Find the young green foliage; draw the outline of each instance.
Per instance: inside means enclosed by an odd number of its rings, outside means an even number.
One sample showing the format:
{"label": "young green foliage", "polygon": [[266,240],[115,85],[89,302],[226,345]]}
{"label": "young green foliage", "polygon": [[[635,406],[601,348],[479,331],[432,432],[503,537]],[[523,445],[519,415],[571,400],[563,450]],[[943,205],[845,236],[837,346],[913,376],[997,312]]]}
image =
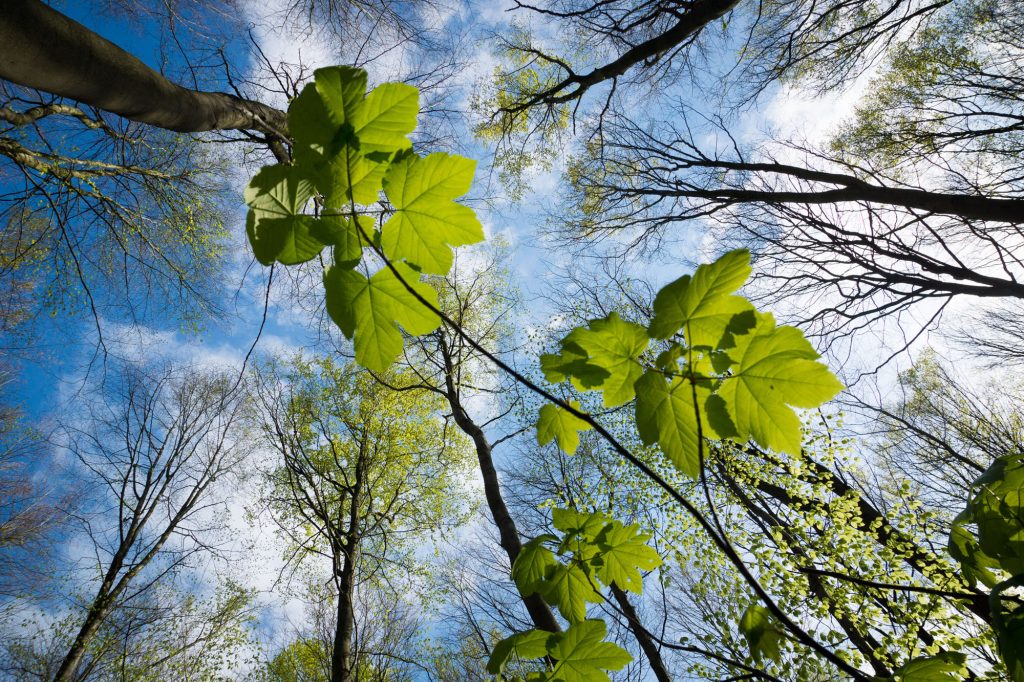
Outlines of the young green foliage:
{"label": "young green foliage", "polygon": [[[997,459],[973,484],[977,492],[969,501],[965,510],[954,521],[949,543],[951,557],[960,562],[964,578],[971,583],[980,581],[991,589],[989,601],[993,626],[1002,658],[1014,682],[1024,682],[1024,614],[1019,606],[1009,610],[1002,595],[1008,589],[1024,586],[1024,455],[1012,454]],[[972,525],[977,529],[974,534],[967,527]]]}
{"label": "young green foliage", "polygon": [[945,652],[935,656],[921,657],[913,659],[902,666],[896,673],[895,678],[901,682],[955,682],[967,678],[969,672],[966,665],[966,658],[965,654]]}
{"label": "young green foliage", "polygon": [[452,264],[451,246],[467,245],[482,241],[484,237],[481,224],[471,209],[455,202],[455,198],[469,192],[476,162],[466,158],[442,153],[435,153],[423,158],[413,155],[404,155],[389,167],[384,177],[384,190],[396,212],[383,226],[381,239],[384,252],[390,260],[404,259],[425,273],[446,275]]}
{"label": "young green foliage", "polygon": [[[590,425],[563,408],[552,404],[546,404],[540,408],[539,419],[537,425],[537,440],[540,445],[545,445],[555,439],[559,448],[568,454],[574,454],[579,444],[579,437],[578,432],[591,429]],[[575,401],[570,401],[570,405],[576,409],[580,409],[579,403]]]}
{"label": "young green foliage", "polygon": [[[367,73],[346,66],[316,70],[314,79],[289,106],[289,129],[293,137],[293,164],[267,166],[254,177],[244,193],[249,209],[246,232],[259,262],[292,265],[315,259],[329,245],[333,254],[323,276],[329,316],[354,343],[357,362],[370,369],[383,372],[403,349],[402,331],[415,335],[432,332],[441,321],[424,303],[437,307],[436,292],[419,282],[419,273],[446,274],[452,265],[452,247],[482,241],[483,228],[471,209],[453,201],[469,190],[476,162],[449,154],[416,155],[407,136],[415,129],[419,103],[416,87],[388,82],[366,94]],[[372,274],[363,250],[369,248],[384,265]],[[381,217],[380,232],[374,231],[375,216]],[[381,210],[382,191],[388,202],[386,212]]]}
{"label": "young green foliage", "polygon": [[[616,406],[635,398],[637,432],[645,444],[657,444],[679,470],[694,478],[700,474],[701,438],[753,440],[763,447],[793,454],[800,452],[801,424],[793,408],[814,408],[831,399],[842,387],[797,328],[777,326],[772,315],[757,312],[747,299],[734,294],[750,274],[749,253],[738,249],[665,286],[654,299],[654,316],[648,328],[623,320],[615,313],[576,329],[563,339],[560,353],[541,356],[541,366],[549,382],[571,381],[577,390],[602,390],[605,406]],[[652,361],[647,352],[652,340],[668,340],[669,346]]]}
{"label": "young green foliage", "polygon": [[775,660],[780,658],[779,642],[783,635],[782,631],[774,621],[768,609],[758,604],[752,604],[744,612],[739,622],[739,629],[747,641],[752,657],[756,660],[766,657]]}
{"label": "young green foliage", "polygon": [[517,634],[498,643],[495,647],[488,665],[489,672],[499,675],[513,653],[521,659],[550,658],[554,663],[552,669],[532,679],[545,680],[607,680],[606,670],[618,670],[631,660],[630,654],[614,644],[602,641],[606,633],[604,621],[585,620],[587,604],[604,602],[600,589],[612,586],[642,594],[642,571],[651,571],[662,564],[661,557],[645,542],[651,537],[635,525],[625,525],[598,512],[592,513],[556,508],[552,512],[552,524],[563,534],[561,538],[548,534],[533,539],[524,546],[513,566],[512,575],[521,593],[526,596],[538,593],[557,608],[570,625],[564,633],[551,633],[535,630]]}
{"label": "young green foliage", "polygon": [[[311,261],[332,248],[324,274],[327,313],[354,345],[357,362],[370,369],[383,372],[403,350],[403,334],[427,334],[439,326],[436,290],[420,281],[420,274],[446,275],[452,267],[454,247],[482,241],[484,231],[472,210],[454,201],[469,191],[475,165],[472,160],[446,154],[416,155],[408,138],[416,125],[419,92],[411,86],[391,82],[366,93],[367,73],[351,67],[321,69],[288,108],[294,163],[264,167],[246,187],[247,232],[255,257],[263,264],[293,265]],[[658,446],[678,470],[693,478],[700,476],[705,439],[728,439],[798,456],[803,442],[797,409],[815,409],[843,388],[798,329],[781,325],[736,293],[750,275],[749,253],[738,249],[666,285],[654,298],[652,319],[646,327],[612,313],[571,331],[562,341],[559,353],[541,356],[540,366],[549,382],[569,381],[578,391],[600,390],[605,408],[634,402],[636,430],[642,443]],[[538,680],[602,680],[631,660],[625,650],[604,641],[605,623],[586,619],[587,604],[602,602],[601,589],[611,585],[640,594],[643,572],[662,563],[640,530],[600,515],[555,509],[553,521],[564,536],[544,535],[525,544],[512,574],[523,595],[541,594],[571,624],[563,634],[533,631],[516,635],[496,645],[488,669],[498,675],[512,654],[524,659],[547,659],[552,668],[529,677]],[[1017,454],[1000,457],[976,484],[977,492],[953,526],[948,547],[969,583],[981,582],[990,589],[991,614],[999,649],[1013,680],[1024,682],[1024,612],[1004,592],[1024,586],[1024,551],[1021,492],[1024,487],[1024,459]],[[536,434],[542,445],[554,440],[568,454],[578,449],[579,433],[597,424],[579,413],[579,403],[571,401],[541,407]],[[754,660],[778,657],[782,632],[763,606],[754,603],[738,622]],[[943,652],[910,660],[894,673],[901,680],[959,679],[967,670],[963,655]],[[526,91],[536,91],[537,72],[529,68],[520,73]]]}
{"label": "young green foliage", "polygon": [[437,292],[429,286],[420,282],[411,269],[403,263],[396,263],[393,270],[385,267],[369,278],[356,271],[337,267],[329,268],[324,275],[327,312],[347,337],[354,337],[356,358],[363,366],[375,371],[385,371],[404,347],[399,325],[411,334],[426,334],[436,329],[440,322],[439,316],[423,305],[406,287],[407,283],[421,297],[437,307]]}
{"label": "young green foliage", "polygon": [[287,266],[307,261],[319,254],[324,245],[310,234],[310,230],[315,220],[313,216],[304,214],[305,207],[315,192],[312,182],[293,166],[276,165],[262,168],[245,189],[245,199],[250,207],[247,222],[247,233],[257,259],[266,266],[278,260]]}
{"label": "young green foliage", "polygon": [[617,313],[612,312],[608,317],[591,321],[587,328],[576,328],[562,342],[562,355],[545,354],[540,357],[541,366],[549,381],[558,382],[570,378],[575,386],[581,390],[598,389],[602,390],[605,407],[614,407],[627,402],[634,397],[634,384],[643,372],[637,360],[648,349],[649,339],[645,329],[639,325],[621,319]]}
{"label": "young green foliage", "polygon": [[532,673],[526,678],[532,682],[577,682],[610,681],[606,670],[620,670],[633,659],[627,652],[615,644],[603,641],[607,633],[606,624],[601,620],[584,620],[573,623],[565,632],[553,633],[537,630],[520,633],[504,640],[495,645],[487,667],[488,672],[499,676],[514,653],[518,658],[527,660],[548,657],[552,659],[553,665],[550,670]]}

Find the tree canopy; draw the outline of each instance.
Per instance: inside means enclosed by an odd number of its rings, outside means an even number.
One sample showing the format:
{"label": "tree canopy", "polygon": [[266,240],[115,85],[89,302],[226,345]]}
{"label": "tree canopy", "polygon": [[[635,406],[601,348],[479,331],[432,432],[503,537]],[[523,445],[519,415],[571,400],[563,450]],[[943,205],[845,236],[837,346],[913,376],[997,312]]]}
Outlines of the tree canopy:
{"label": "tree canopy", "polygon": [[[988,0],[780,1],[515,0],[505,18],[484,3],[288,0],[268,11],[216,0],[165,3],[14,0],[0,18],[0,278],[4,364],[26,383],[2,421],[0,532],[0,670],[15,679],[518,680],[1024,680],[1020,415],[1021,181],[1021,8]],[[34,342],[62,332],[63,346]],[[41,382],[39,361],[58,369]]]}

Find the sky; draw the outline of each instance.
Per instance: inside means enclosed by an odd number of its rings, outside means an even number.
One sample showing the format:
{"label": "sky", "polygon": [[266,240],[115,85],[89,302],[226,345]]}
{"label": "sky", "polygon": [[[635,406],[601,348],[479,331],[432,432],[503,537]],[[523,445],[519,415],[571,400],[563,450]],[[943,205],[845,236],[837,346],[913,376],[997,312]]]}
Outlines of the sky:
{"label": "sky", "polygon": [[[315,327],[291,301],[287,288],[278,287],[267,297],[265,269],[251,261],[244,235],[244,208],[240,197],[246,173],[240,172],[226,180],[238,199],[226,214],[238,253],[228,261],[234,286],[222,296],[229,312],[222,322],[209,324],[199,332],[182,332],[173,321],[147,320],[143,326],[131,326],[117,319],[104,320],[104,334],[117,355],[133,362],[148,363],[161,360],[240,369],[246,357],[305,348],[315,342]],[[552,169],[537,172],[531,179],[532,192],[520,203],[507,200],[493,175],[484,168],[489,151],[463,127],[456,134],[458,152],[482,159],[472,199],[490,238],[499,235],[510,243],[515,283],[524,290],[531,324],[543,327],[553,313],[545,296],[552,280],[567,264],[567,256],[554,252],[545,238],[549,213],[560,200],[558,180],[565,159],[558,156]],[[44,346],[38,360],[26,363],[18,380],[17,395],[31,419],[44,419],[76,400],[82,386],[102,373],[103,359],[95,356],[93,320],[87,316],[42,320],[38,332]],[[849,117],[866,84],[865,77],[843,93],[817,97],[789,88],[774,88],[760,106],[741,113],[736,129],[753,137],[769,128],[784,136],[799,135],[812,141],[825,139],[837,124]],[[474,85],[492,71],[496,61],[486,37],[508,23],[511,0],[481,1],[453,4],[451,10],[436,12],[429,20],[440,31],[466,36],[462,43],[470,64],[456,76],[457,108],[465,111]],[[312,37],[273,28],[283,0],[246,0],[239,7],[269,62],[301,63],[310,68],[331,65],[351,46],[340,46],[329,36]],[[163,65],[170,73],[182,73],[174,48],[162,40],[160,27],[118,14],[95,14],[86,0],[67,0],[59,9],[153,66]],[[674,246],[680,251],[664,255],[653,262],[636,263],[658,285],[682,275],[678,262],[714,249],[693,232]],[[398,74],[416,65],[419,56],[407,46],[385,52],[371,67],[371,82],[377,81],[376,73]],[[246,55],[245,36],[233,36],[226,50],[246,78],[266,77]],[[253,529],[244,516],[244,501],[234,507],[234,526],[240,535]],[[284,619],[301,619],[301,607],[295,602],[287,603]],[[274,550],[249,562],[264,567],[275,564]],[[273,590],[273,572],[265,571],[263,588]],[[77,346],[67,340],[78,336],[85,342]],[[52,352],[57,344],[65,347],[61,353]],[[216,35],[217,26],[208,26],[210,33]],[[267,102],[284,107],[284,100]]]}
{"label": "sky", "polygon": [[[250,259],[242,233],[244,207],[227,199],[227,228],[234,237],[229,282],[243,282],[221,296],[227,315],[221,323],[211,323],[198,333],[184,333],[169,320],[148,319],[140,330],[127,327],[121,319],[104,320],[106,338],[119,352],[132,357],[164,353],[177,360],[191,356],[199,362],[239,362],[249,353],[259,332],[261,349],[272,350],[308,345],[311,340],[301,312],[288,305],[286,294],[279,289],[272,293],[263,330],[266,272]],[[490,150],[471,137],[463,121],[455,136],[457,152],[481,160],[471,198],[489,237],[500,234],[511,245],[512,268],[535,313],[545,314],[544,291],[569,263],[570,256],[552,249],[546,237],[550,218],[560,199],[558,182],[565,158],[557,155],[552,169],[532,172],[529,195],[521,202],[507,201],[493,171],[486,168]],[[18,392],[29,415],[42,416],[83,372],[92,372],[95,365],[95,322],[87,315],[41,320],[37,341],[44,350],[25,366]],[[788,86],[772,88],[757,106],[740,111],[732,130],[753,141],[770,130],[782,138],[799,136],[812,142],[824,140],[836,125],[849,118],[870,77],[870,72],[844,91],[816,97]],[[458,35],[466,66],[455,75],[456,109],[467,111],[474,86],[489,74],[497,63],[489,37],[510,22],[512,2],[453,2],[430,14],[427,24],[443,32]],[[244,0],[238,7],[256,42],[270,63],[304,64],[308,70],[352,58],[352,47],[329,35],[311,36],[278,28],[285,1]],[[186,75],[179,50],[149,18],[114,12],[97,14],[88,0],[62,0],[60,9],[147,62],[172,74]],[[654,259],[637,265],[658,286],[679,276],[679,262],[708,259],[716,246],[691,229],[681,240]],[[244,36],[232,34],[227,41],[216,25],[204,26],[211,43],[221,43],[242,77],[267,79],[266,72],[256,64]],[[407,42],[396,49],[377,50],[381,55],[370,66],[371,82],[415,68],[419,57]],[[239,195],[248,175],[243,169],[228,179],[228,198],[233,190]],[[539,39],[558,40],[547,26],[532,22]],[[225,86],[223,76],[211,67],[200,74]],[[282,95],[270,95],[268,103],[284,107]],[[86,340],[79,349],[67,344],[76,337]],[[360,51],[360,57],[376,54],[372,46]],[[692,100],[702,93],[682,92]],[[56,345],[68,350],[48,353]]]}
{"label": "sky", "polygon": [[[240,237],[245,211],[240,201],[232,207],[228,201],[228,230],[235,236],[232,280],[244,282],[222,301],[229,312],[223,323],[211,323],[200,333],[186,333],[158,319],[145,320],[143,328],[132,328],[119,319],[104,320],[105,337],[115,352],[134,358],[164,354],[177,361],[190,356],[200,363],[239,362],[248,354],[259,332],[260,348],[274,350],[307,345],[311,339],[298,311],[289,308],[284,292],[274,291],[262,333],[266,273],[247,256],[248,245]],[[504,200],[502,186],[485,166],[489,151],[464,130],[458,137],[458,152],[481,160],[473,194],[479,199],[474,203],[489,238],[498,233],[510,243],[511,266],[536,313],[544,310],[543,290],[568,264],[569,256],[554,250],[545,238],[549,219],[559,200],[558,180],[565,159],[557,155],[552,169],[532,172],[530,194],[521,203]],[[95,323],[86,314],[75,318],[57,317],[42,322],[38,337],[64,345],[67,338],[82,337],[88,341],[64,354],[44,352],[38,362],[29,363],[21,380],[24,405],[31,416],[42,416],[76,377],[95,368]],[[759,107],[743,113],[735,128],[755,136],[771,128],[783,134],[797,133],[811,140],[825,136],[834,125],[848,116],[865,79],[843,94],[816,98],[788,88],[778,89]],[[458,108],[466,111],[474,84],[489,74],[496,62],[487,37],[509,22],[511,2],[453,3],[445,10],[432,13],[431,24],[468,37],[462,44],[469,64],[457,74]],[[160,27],[142,17],[92,12],[93,2],[69,0],[60,4],[63,11],[150,64],[172,73],[182,73],[180,54],[166,40]],[[302,63],[310,69],[339,62],[338,43],[329,36],[312,37],[279,29],[277,17],[285,6],[283,0],[268,2],[245,1],[240,5],[257,43],[270,62]],[[371,84],[375,73],[396,74],[415,66],[416,54],[407,44],[385,52],[371,65]],[[645,274],[659,284],[680,276],[678,262],[670,250],[654,261],[642,263]],[[714,244],[702,244],[700,235],[694,232],[674,247],[676,253],[691,254],[694,248],[713,251]],[[226,42],[228,54],[238,59],[246,48],[244,37],[236,35]],[[240,194],[247,175],[243,171],[230,179],[230,188]],[[249,77],[266,78],[265,72],[248,59]],[[276,94],[267,103],[283,107],[286,103]],[[542,39],[546,37],[544,25],[534,25]],[[483,204],[478,200],[485,195],[496,200]],[[217,35],[216,27],[208,27],[210,35]]]}

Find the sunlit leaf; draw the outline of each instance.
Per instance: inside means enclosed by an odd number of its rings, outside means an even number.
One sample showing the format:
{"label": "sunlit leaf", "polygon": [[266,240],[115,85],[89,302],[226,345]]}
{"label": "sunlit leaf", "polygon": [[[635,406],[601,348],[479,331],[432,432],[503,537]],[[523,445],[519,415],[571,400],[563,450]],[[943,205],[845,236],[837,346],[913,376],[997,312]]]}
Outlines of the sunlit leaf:
{"label": "sunlit leaf", "polygon": [[[313,221],[310,226],[310,233],[317,239],[327,245],[333,246],[333,253],[334,263],[348,267],[353,267],[360,261],[363,248],[369,245],[351,219],[344,215],[326,213],[319,218]],[[366,235],[371,235],[373,231],[373,220],[366,216],[358,216],[359,224]]]}
{"label": "sunlit leaf", "polygon": [[250,208],[247,224],[247,233],[257,259],[265,265],[278,261],[286,265],[304,262],[316,256],[323,248],[324,244],[310,234],[310,228],[314,218],[302,212],[314,193],[313,185],[300,169],[291,166],[273,165],[262,168],[246,187],[244,197]]}
{"label": "sunlit leaf", "polygon": [[548,632],[534,629],[525,632],[516,634],[497,643],[493,648],[487,664],[487,671],[494,675],[501,675],[508,661],[513,655],[526,660],[541,658],[548,654],[548,640],[554,636],[561,636]]}
{"label": "sunlit leaf", "polygon": [[359,139],[360,151],[364,154],[370,154],[374,152],[392,152],[409,147],[411,143],[406,136],[415,129],[419,105],[419,92],[417,88],[403,83],[386,83],[377,87],[367,95],[363,106],[358,110],[353,119],[356,135]]}
{"label": "sunlit leaf", "polygon": [[[543,446],[555,439],[559,448],[568,454],[574,454],[579,445],[579,432],[591,429],[591,425],[568,411],[554,404],[545,404],[540,408],[538,421],[536,426],[538,443]],[[574,408],[579,409],[579,402],[569,401]]]}
{"label": "sunlit leaf", "polygon": [[[591,320],[587,328],[578,328],[569,334],[563,342],[563,349],[580,349],[586,358],[583,363],[563,363],[559,365],[549,364],[550,369],[579,379],[578,388],[602,389],[604,405],[609,408],[620,405],[634,398],[634,384],[644,371],[638,359],[648,347],[650,341],[645,328],[622,319],[613,311],[606,318]],[[600,368],[601,373],[592,372],[591,367]]]}
{"label": "sunlit leaf", "polygon": [[749,252],[741,248],[726,254],[713,263],[700,265],[692,276],[684,276],[661,289],[653,302],[654,314],[649,330],[651,338],[668,338],[677,333],[683,332],[690,346],[717,347],[735,315],[753,310],[753,306],[744,297],[731,295],[743,285],[750,274]]}
{"label": "sunlit leaf", "polygon": [[763,447],[794,454],[799,454],[801,443],[801,421],[792,408],[815,408],[833,398],[844,387],[825,365],[817,361],[818,356],[799,330],[790,326],[776,327],[771,314],[758,315],[758,326],[750,333],[736,337],[736,347],[729,352],[736,364],[733,376],[725,380],[718,391],[740,436],[752,438]]}
{"label": "sunlit leaf", "polygon": [[445,274],[450,269],[453,257],[451,247],[475,243],[483,240],[484,236],[481,224],[471,209],[453,200],[469,191],[476,163],[466,158],[442,153],[435,153],[422,158],[414,154],[405,155],[390,165],[383,180],[384,191],[396,212],[382,227],[382,245],[387,257],[397,260],[404,259],[426,273]]}
{"label": "sunlit leaf", "polygon": [[[700,409],[702,419],[701,430],[705,438],[716,438],[717,434],[711,425],[703,406],[710,394],[709,389],[703,386],[693,387],[689,381],[678,377],[668,382],[660,373],[647,372],[636,383],[637,400],[635,406],[636,422],[639,435],[645,444],[658,443],[661,449],[681,472],[694,478],[699,477],[700,467],[698,441],[697,409]],[[695,407],[694,389],[697,395]]]}
{"label": "sunlit leaf", "polygon": [[571,622],[581,621],[586,616],[586,603],[600,603],[604,601],[602,596],[596,591],[590,577],[577,565],[568,565],[556,564],[544,581],[541,585],[541,594],[549,603],[557,607],[564,618]]}
{"label": "sunlit leaf", "polygon": [[603,641],[607,631],[605,623],[600,620],[588,620],[573,623],[566,632],[555,638],[548,640],[550,646],[549,653],[556,661],[551,679],[567,682],[595,682],[609,679],[606,670],[620,670],[632,660],[631,655],[616,644]]}
{"label": "sunlit leaf", "polygon": [[640,571],[650,571],[663,563],[657,552],[646,543],[650,536],[640,532],[639,525],[625,526],[616,520],[605,528],[596,539],[599,551],[597,575],[604,584],[609,585],[613,583],[622,589],[631,591],[637,594],[642,594],[642,578]]}
{"label": "sunlit leaf", "polygon": [[553,553],[543,545],[545,541],[558,539],[550,535],[542,535],[532,539],[524,545],[512,567],[512,577],[523,595],[528,596],[538,591],[540,583],[557,563]]}
{"label": "sunlit leaf", "polygon": [[[347,337],[354,339],[355,358],[362,366],[375,371],[385,371],[402,350],[404,344],[399,326],[412,335],[428,334],[439,326],[440,318],[415,297],[389,268],[385,268],[368,279],[359,272],[339,267],[330,267],[324,275],[327,312]],[[437,306],[437,290],[419,281],[419,276],[407,266],[400,263],[395,265],[398,275],[431,305]]]}
{"label": "sunlit leaf", "polygon": [[901,682],[956,682],[964,679],[968,672],[966,665],[966,655],[959,653],[944,652],[933,656],[918,657],[909,661],[895,671],[895,678]]}

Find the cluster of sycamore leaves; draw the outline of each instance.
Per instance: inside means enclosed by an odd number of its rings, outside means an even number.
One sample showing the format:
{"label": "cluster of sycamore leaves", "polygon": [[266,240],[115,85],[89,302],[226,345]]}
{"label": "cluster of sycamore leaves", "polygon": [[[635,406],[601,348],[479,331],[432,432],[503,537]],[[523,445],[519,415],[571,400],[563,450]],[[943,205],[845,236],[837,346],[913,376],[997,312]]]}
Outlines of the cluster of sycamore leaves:
{"label": "cluster of sycamore leaves", "polygon": [[576,682],[608,680],[605,670],[619,670],[632,660],[630,654],[617,645],[605,641],[606,626],[603,620],[586,620],[586,604],[604,602],[599,589],[611,585],[638,594],[642,592],[642,571],[650,571],[662,564],[661,557],[645,542],[650,538],[636,525],[627,526],[600,513],[583,513],[568,509],[555,508],[552,513],[553,525],[563,536],[544,534],[526,543],[513,565],[512,576],[523,596],[538,594],[555,608],[570,625],[565,631],[554,633],[537,629],[517,634],[498,643],[494,648],[488,664],[488,672],[497,675],[506,673],[506,666],[513,655],[523,660],[549,658],[553,662],[549,670],[529,672],[526,680]]}
{"label": "cluster of sycamore leaves", "polygon": [[[765,448],[799,455],[801,444],[801,422],[793,408],[816,408],[833,397],[843,388],[799,330],[790,326],[777,326],[771,314],[758,312],[746,298],[735,294],[751,274],[748,251],[735,250],[662,288],[653,302],[653,318],[647,327],[624,320],[616,312],[574,330],[561,341],[561,353],[541,356],[541,367],[550,382],[570,381],[578,391],[601,390],[604,407],[616,407],[635,399],[636,424],[640,438],[648,445],[656,444],[681,472],[695,478],[699,475],[703,439],[753,440]],[[578,433],[590,425],[555,404],[542,407],[537,433],[542,444],[554,439],[563,450],[572,453],[578,444]],[[653,354],[654,343],[660,352]]]}
{"label": "cluster of sycamore leaves", "polygon": [[[294,163],[266,166],[255,175],[244,192],[248,206],[247,233],[257,260],[264,264],[296,265],[321,256],[326,246],[332,249],[324,280],[327,313],[349,339],[353,340],[357,362],[369,369],[383,372],[403,350],[402,328],[410,335],[428,334],[439,326],[440,317],[422,302],[437,306],[436,290],[420,281],[420,274],[447,274],[453,259],[451,247],[483,241],[483,228],[471,209],[453,200],[469,191],[476,162],[440,152],[422,157],[414,152],[408,136],[415,128],[419,105],[419,90],[406,84],[386,82],[367,94],[367,72],[343,66],[316,70],[315,79],[289,104],[288,117]],[[363,257],[367,249],[377,256],[378,271],[370,275],[370,259]]]}
{"label": "cluster of sycamore leaves", "polygon": [[[443,152],[419,156],[410,143],[420,105],[416,87],[388,82],[367,93],[367,73],[351,67],[321,68],[287,110],[294,162],[263,167],[246,187],[247,233],[256,258],[263,264],[295,265],[320,257],[330,247],[324,278],[326,311],[354,346],[357,363],[383,372],[403,350],[403,335],[429,334],[440,325],[437,292],[421,276],[447,274],[453,263],[452,248],[484,240],[481,224],[471,209],[454,201],[469,191],[476,162]],[[802,428],[794,408],[816,408],[843,388],[798,329],[780,325],[736,292],[750,276],[749,253],[739,249],[667,285],[657,295],[647,327],[611,314],[574,330],[561,341],[560,352],[541,356],[541,368],[550,383],[570,382],[578,391],[599,390],[608,408],[634,401],[638,434],[644,443],[657,446],[682,473],[699,476],[705,439],[753,440],[764,448],[799,454]],[[611,585],[640,594],[643,571],[653,570],[662,562],[637,526],[626,526],[602,515],[555,509],[554,524],[563,536],[543,535],[526,544],[512,571],[523,595],[540,594],[570,625],[561,633],[532,630],[501,641],[495,648],[488,667],[498,675],[512,657],[549,660],[546,671],[529,673],[530,680],[600,680],[632,660],[627,651],[607,641],[604,621],[585,619],[587,604],[603,602],[600,590]],[[981,489],[954,529],[950,547],[971,582],[976,577],[1000,593],[993,569],[1012,575],[1003,588],[1024,574],[1024,532],[1019,521],[1024,464],[1017,457],[980,481]],[[536,427],[541,445],[553,440],[569,454],[579,446],[579,432],[592,428],[575,402],[543,405]],[[778,632],[764,607],[753,605],[739,622],[753,655],[778,656]],[[1024,680],[1017,651],[1024,638],[1024,616],[999,612],[996,632],[1015,680]],[[912,660],[904,678],[960,673],[963,660],[934,658]],[[978,528],[978,539],[965,528],[970,523]]]}

